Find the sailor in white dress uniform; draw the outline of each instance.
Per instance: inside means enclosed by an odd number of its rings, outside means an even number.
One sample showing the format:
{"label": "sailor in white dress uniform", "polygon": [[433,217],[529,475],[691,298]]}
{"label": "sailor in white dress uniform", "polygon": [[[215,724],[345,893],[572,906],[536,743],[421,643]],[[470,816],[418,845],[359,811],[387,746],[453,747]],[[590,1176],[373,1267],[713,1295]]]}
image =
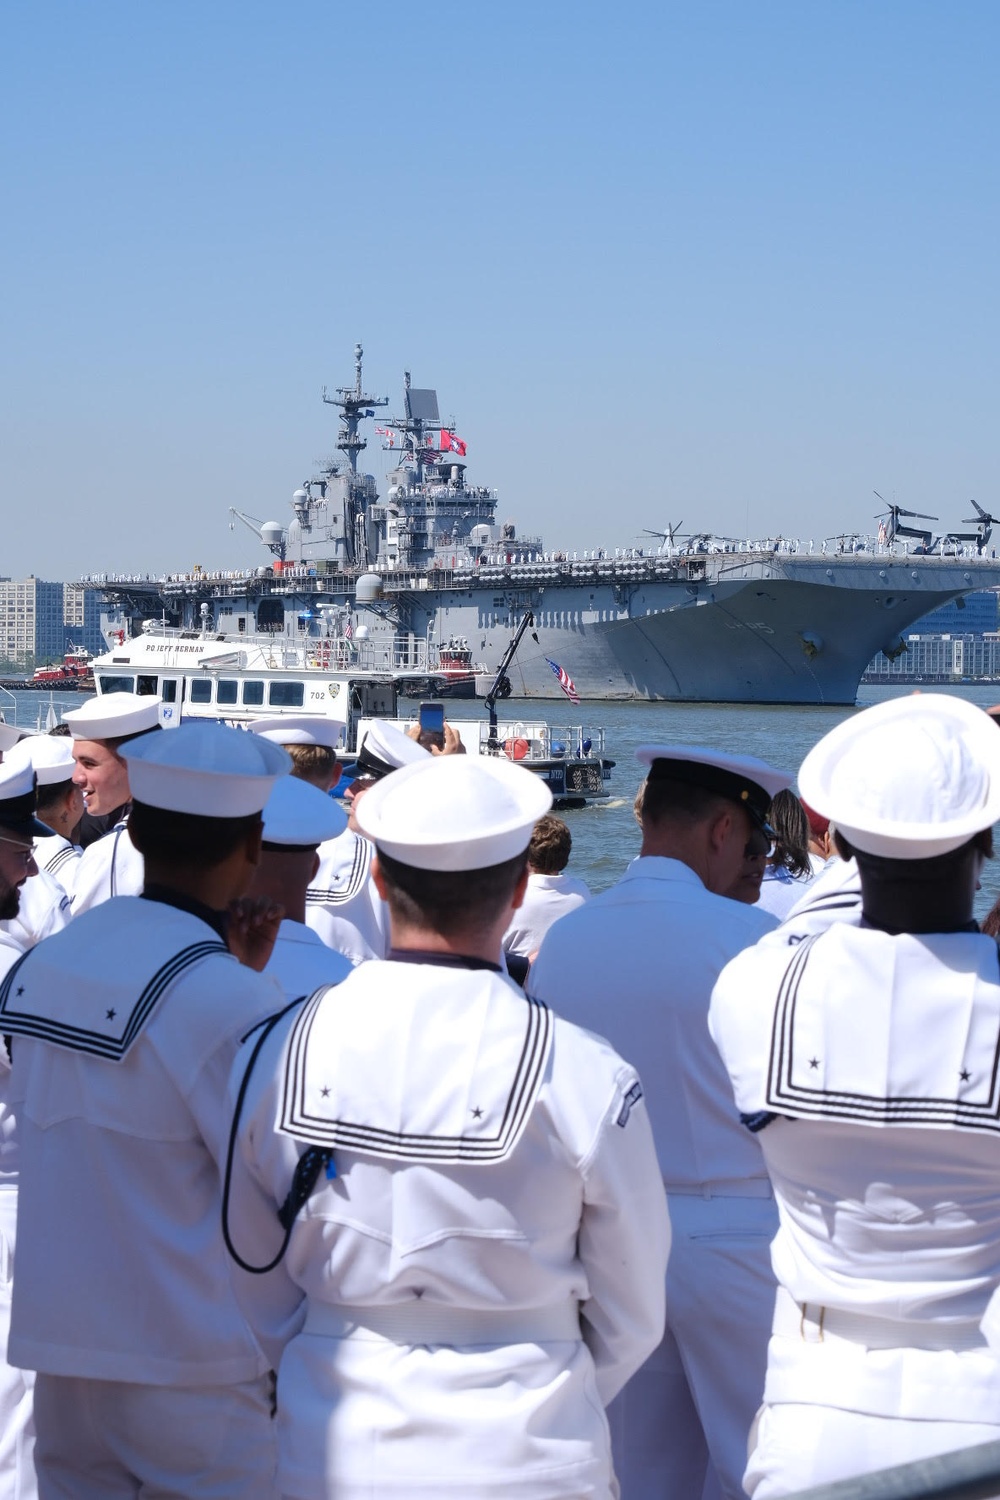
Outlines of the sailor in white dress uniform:
{"label": "sailor in white dress uniform", "polygon": [[293,774],[278,780],[263,811],[264,830],[261,857],[250,891],[251,896],[266,897],[281,905],[285,911],[265,973],[279,983],[288,1001],[307,996],[323,985],[340,983],[354,968],[346,956],[327,946],[304,922],[306,890],[318,864],[317,846],[325,839],[334,838],[346,828],[346,813],[326,794]]}
{"label": "sailor in white dress uniform", "polygon": [[[159,729],[159,699],[131,693],[108,693],[87,701],[81,708],[65,714],[64,721],[70,727],[77,768],[73,778],[83,792],[87,813],[96,816],[109,812],[130,800],[128,768],[121,748],[137,738]],[[113,896],[136,895],[143,889],[143,861],[127,834],[127,812],[111,831],[85,849],[74,876],[73,913],[74,917]]]}
{"label": "sailor in white dress uniform", "polygon": [[642,793],[642,850],[618,884],[552,926],[529,973],[528,992],[579,1024],[606,1036],[621,1055],[643,1069],[649,1089],[649,1108],[672,1221],[672,1250],[667,1276],[667,1330],[662,1344],[609,1411],[616,1462],[626,1500],[699,1500],[703,1493],[739,1500],[749,1430],[761,1399],[775,1288],[767,1249],[778,1223],[760,1146],[741,1126],[726,1071],[708,1033],[707,1018],[712,986],[728,960],[775,927],[775,918],[726,896],[748,855],[768,848],[766,817],[771,798],[791,778],[758,760],[688,746],[651,745],[636,752],[649,771]]}
{"label": "sailor in white dress uniform", "polygon": [[201,722],[124,746],[133,790],[132,830],[145,852],[148,880],[142,897],[106,901],[24,956],[0,987],[0,1032],[14,1037],[11,1089],[24,1163],[17,1223],[22,1249],[11,1327],[10,1356],[35,1372],[36,1461],[42,1497],[242,1496],[272,1500],[275,1448],[265,1361],[234,1300],[220,1228],[220,1188],[215,1163],[223,1147],[225,1082],[242,1035],[283,1002],[276,984],[235,960],[223,936],[261,964],[270,952],[270,934],[257,932],[260,913],[225,919],[226,904],[247,889],[260,848],[260,808],[289,762],[282,750],[239,731]]}
{"label": "sailor in white dress uniform", "polygon": [[[337,988],[322,990],[246,1046],[234,1069],[235,1131],[227,1168],[229,1244],[242,1261],[272,1268],[239,1284],[243,1305],[279,1372],[280,1493],[309,1500],[459,1496],[490,1500],[615,1496],[604,1407],[662,1333],[667,1215],[638,1075],[609,1048],[525,997],[499,970],[500,938],[525,883],[523,850],[550,794],[529,772],[499,760],[454,757],[408,766],[365,795],[358,822],[377,847],[376,881],[390,905],[394,948],[387,960],[362,964]],[[289,1240],[282,1260],[275,1214],[280,1207]]]}
{"label": "sailor in white dress uniform", "polygon": [[40,872],[47,872],[57,879],[67,894],[72,894],[76,864],[83,852],[82,847],[72,842],[70,837],[79,823],[84,811],[83,793],[73,780],[76,764],[69,738],[62,735],[37,734],[27,736],[8,754],[6,764],[29,765],[35,772],[38,817],[51,831],[36,841],[35,858]]}
{"label": "sailor in white dress uniform", "polygon": [[[33,1373],[8,1364],[7,1357],[16,1242],[18,1165],[17,1123],[10,1102],[10,1062],[6,1042],[0,1044],[0,1500],[33,1500],[37,1493],[33,1459],[34,1429],[32,1406]],[[7,761],[0,768],[0,980],[19,959],[24,950],[15,943],[10,930],[26,890],[38,876],[32,853],[32,839],[43,836],[44,826],[35,817],[34,774],[29,765]]]}
{"label": "sailor in white dress uniform", "polygon": [[710,1020],[746,1123],[758,1135],[774,1186],[782,1222],[772,1253],[780,1288],[768,1361],[766,1393],[744,1484],[755,1500],[768,1500],[918,1458],[1000,1438],[1000,1355],[989,1347],[979,1324],[1000,1281],[1000,1082],[997,1069],[1000,999],[997,947],[971,920],[975,888],[1000,810],[1000,737],[986,713],[958,699],[929,693],[883,703],[839,725],[808,754],[799,775],[808,803],[832,819],[843,854],[856,856],[864,907],[804,937],[791,920],[725,968],[713,996]]}
{"label": "sailor in white dress uniform", "polygon": [[348,955],[355,964],[372,957],[384,957],[389,945],[388,912],[371,879],[373,848],[357,827],[356,810],[367,791],[403,766],[427,761],[430,753],[390,723],[376,722],[368,731],[358,753],[356,774],[345,796],[350,815],[346,832],[320,846],[320,865],[308,892],[306,922],[326,944]]}

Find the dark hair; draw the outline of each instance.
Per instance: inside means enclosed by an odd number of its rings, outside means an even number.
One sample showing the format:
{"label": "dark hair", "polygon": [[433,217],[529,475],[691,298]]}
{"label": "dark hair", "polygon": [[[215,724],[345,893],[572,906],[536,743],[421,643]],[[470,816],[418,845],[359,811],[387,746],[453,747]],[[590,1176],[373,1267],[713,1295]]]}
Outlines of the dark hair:
{"label": "dark hair", "polygon": [[809,827],[808,818],[800,800],[789,789],[783,789],[775,794],[770,805],[769,821],[776,834],[774,850],[769,862],[775,867],[787,869],[794,878],[810,874],[812,867],[808,855]]}
{"label": "dark hair", "polygon": [[387,855],[380,849],[378,853],[379,864],[388,887],[387,898],[391,910],[408,922],[448,936],[493,919],[510,898],[526,867],[527,851],[499,864],[475,870],[449,871],[430,871],[407,865]]}
{"label": "dark hair", "polygon": [[48,731],[47,734],[54,737],[71,737],[71,730],[69,725],[61,722]]}
{"label": "dark hair", "polygon": [[326,783],[336,767],[337,759],[335,750],[327,746],[307,744],[289,744],[284,746],[293,761],[292,775],[313,784]]}
{"label": "dark hair", "polygon": [[994,858],[992,828],[980,831],[955,849],[939,855],[915,859],[902,859],[870,854],[855,847],[840,833],[835,834],[838,847],[844,858],[855,858],[860,871],[871,881],[886,885],[929,885],[953,880],[973,849],[988,859]]}
{"label": "dark hair", "polygon": [[718,793],[688,782],[684,782],[665,776],[648,776],[641,789],[641,808],[638,814],[641,825],[656,825],[663,821],[678,821],[689,827],[706,819],[713,818],[723,810],[737,805]]}
{"label": "dark hair", "polygon": [[56,783],[40,784],[36,785],[36,806],[39,813],[46,809],[54,807],[64,799],[72,788],[72,780],[70,776]]}
{"label": "dark hair", "polygon": [[572,847],[572,838],[569,828],[563,820],[552,814],[545,814],[535,825],[528,848],[528,863],[536,871],[543,874],[557,874],[567,867]]}
{"label": "dark hair", "polygon": [[144,856],[174,864],[214,866],[222,862],[263,822],[259,813],[236,818],[197,815],[161,809],[133,800],[129,821],[129,833],[135,845]]}

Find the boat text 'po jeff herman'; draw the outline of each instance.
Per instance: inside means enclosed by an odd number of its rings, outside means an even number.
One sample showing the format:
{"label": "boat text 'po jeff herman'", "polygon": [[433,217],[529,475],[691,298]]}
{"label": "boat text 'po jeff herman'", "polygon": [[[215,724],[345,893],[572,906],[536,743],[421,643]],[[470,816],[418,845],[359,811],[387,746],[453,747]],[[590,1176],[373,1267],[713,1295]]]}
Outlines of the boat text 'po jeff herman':
{"label": "boat text 'po jeff herman'", "polygon": [[880,650],[891,656],[905,649],[902,633],[928,611],[971,590],[1000,585],[1000,563],[985,554],[993,518],[979,508],[975,531],[938,536],[905,524],[900,506],[888,506],[877,539],[843,536],[816,548],[781,539],[759,542],[665,533],[658,545],[583,552],[547,549],[539,537],[520,535],[513,521],[497,522],[497,492],[467,481],[466,443],[440,418],[436,391],[414,387],[406,375],[402,413],[374,426],[384,448],[395,457],[384,496],[357,461],[367,445],[358,428],[389,401],[363,391],[361,346],[357,346],[355,384],[323,399],[340,410],[337,455],[294,492],[288,525],[233,513],[253,528],[273,558],[269,565],[238,573],[177,575],[149,581],[108,575],[86,580],[136,621],[155,617],[181,628],[302,636],[348,652],[363,642],[391,645],[395,659],[426,664],[425,694],[453,689],[457,662],[487,681],[524,613],[532,611],[538,642],[520,653],[511,676],[515,696],[558,698],[557,670],[563,666],[583,698],[851,704],[863,671]]}

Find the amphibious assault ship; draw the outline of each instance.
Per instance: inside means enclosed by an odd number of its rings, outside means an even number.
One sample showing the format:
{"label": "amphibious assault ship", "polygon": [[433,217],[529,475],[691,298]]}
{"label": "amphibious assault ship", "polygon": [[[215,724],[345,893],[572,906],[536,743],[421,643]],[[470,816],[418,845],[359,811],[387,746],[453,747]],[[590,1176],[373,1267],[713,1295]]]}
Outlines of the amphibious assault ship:
{"label": "amphibious assault ship", "polygon": [[396,462],[381,496],[375,478],[359,469],[362,422],[378,418],[389,399],[364,392],[361,345],[355,349],[355,383],[322,398],[341,413],[336,455],[294,492],[288,524],[232,513],[256,532],[274,560],[253,570],[136,580],[104,576],[86,581],[137,622],[155,617],[188,630],[304,636],[349,655],[363,644],[387,649],[402,666],[426,670],[429,693],[458,644],[489,676],[527,610],[533,613],[535,637],[520,652],[509,675],[515,696],[558,698],[561,667],[586,699],[853,704],[861,675],[880,650],[891,658],[905,650],[904,631],[933,608],[973,590],[1000,585],[1000,562],[985,553],[994,518],[977,506],[976,531],[937,537],[903,520],[914,513],[889,505],[877,538],[840,536],[816,548],[779,537],[758,541],[658,533],[659,545],[581,553],[547,549],[539,537],[520,535],[513,521],[497,522],[498,494],[467,479],[466,446],[451,423],[442,422],[435,390],[414,387],[405,375],[402,415],[385,418],[374,430]]}

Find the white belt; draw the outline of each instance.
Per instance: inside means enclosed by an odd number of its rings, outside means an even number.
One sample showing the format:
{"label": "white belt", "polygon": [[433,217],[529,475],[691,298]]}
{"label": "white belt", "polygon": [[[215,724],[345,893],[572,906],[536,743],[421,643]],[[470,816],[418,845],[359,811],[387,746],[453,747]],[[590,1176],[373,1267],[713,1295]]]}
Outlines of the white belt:
{"label": "white belt", "polygon": [[976,1319],[953,1321],[899,1320],[829,1308],[819,1304],[795,1302],[787,1290],[780,1286],[776,1297],[773,1333],[777,1336],[810,1344],[829,1343],[847,1343],[880,1350],[904,1348],[961,1351],[977,1348],[986,1350],[987,1344]]}
{"label": "white belt", "polygon": [[708,1199],[716,1197],[734,1197],[768,1199],[773,1198],[773,1190],[769,1178],[749,1177],[747,1178],[723,1179],[697,1184],[674,1184],[664,1181],[664,1187],[667,1194],[697,1197]]}
{"label": "white belt", "polygon": [[407,1345],[499,1345],[579,1341],[581,1335],[577,1302],[567,1302],[539,1308],[519,1309],[465,1309],[415,1300],[411,1303],[373,1306],[349,1306],[310,1301],[303,1332],[333,1338],[374,1336]]}

